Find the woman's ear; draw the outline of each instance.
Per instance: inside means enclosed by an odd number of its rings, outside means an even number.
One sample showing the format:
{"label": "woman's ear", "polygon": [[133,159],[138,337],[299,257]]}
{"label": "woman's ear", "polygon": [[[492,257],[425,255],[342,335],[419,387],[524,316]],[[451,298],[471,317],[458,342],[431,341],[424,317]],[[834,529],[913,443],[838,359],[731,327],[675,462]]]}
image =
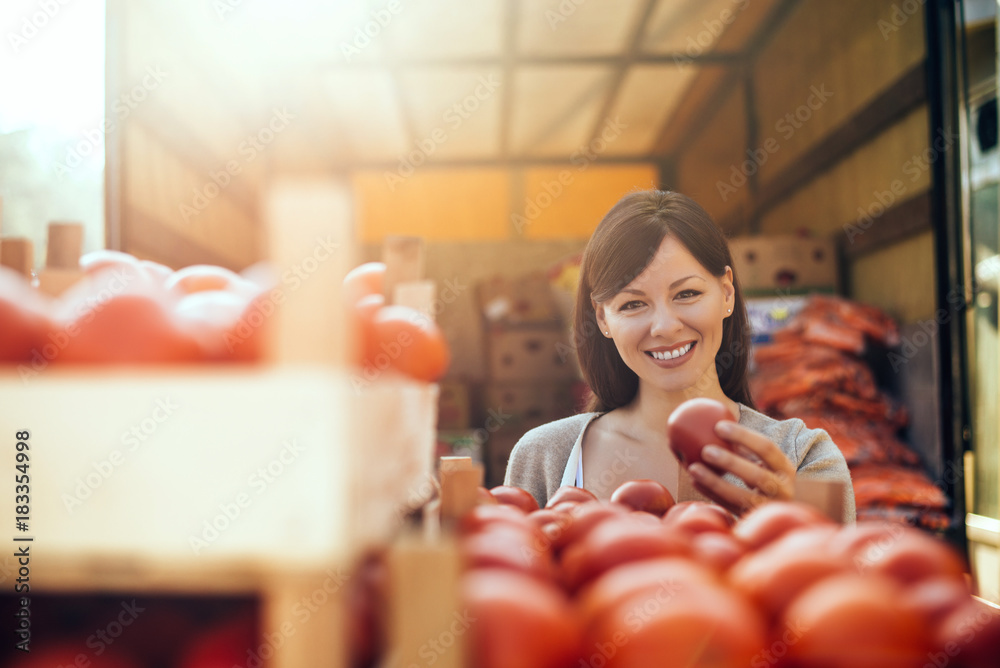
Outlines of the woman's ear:
{"label": "woman's ear", "polygon": [[727,265],[725,268],[725,272],[721,279],[725,302],[725,307],[727,311],[727,315],[731,314],[735,304],[735,287],[733,281],[733,273],[731,267]]}
{"label": "woman's ear", "polygon": [[605,316],[603,307],[592,299],[591,301],[595,314],[596,319],[599,329],[599,333],[606,336],[605,333],[609,331]]}

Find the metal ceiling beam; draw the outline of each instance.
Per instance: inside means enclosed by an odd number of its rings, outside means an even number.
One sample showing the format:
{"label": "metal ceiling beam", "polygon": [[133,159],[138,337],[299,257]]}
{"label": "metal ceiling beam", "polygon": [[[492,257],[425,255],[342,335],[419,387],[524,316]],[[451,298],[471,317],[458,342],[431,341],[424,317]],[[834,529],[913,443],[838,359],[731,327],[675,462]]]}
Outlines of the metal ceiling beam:
{"label": "metal ceiling beam", "polygon": [[[708,126],[717,112],[736,86],[740,85],[744,78],[752,74],[752,66],[761,52],[800,0],[784,0],[775,7],[763,22],[761,27],[750,41],[744,53],[739,55],[732,64],[737,65],[727,72],[705,106],[707,113],[700,116],[695,124],[684,136],[674,151],[674,155],[682,155]],[[671,119],[666,120],[654,146],[658,146],[667,133]]]}
{"label": "metal ceiling beam", "polygon": [[513,90],[514,69],[516,65],[516,37],[521,18],[520,12],[521,4],[516,2],[506,2],[502,30],[503,54],[501,60],[503,90],[501,94],[499,153],[502,158],[507,158],[509,154],[510,135],[511,129],[514,91]]}
{"label": "metal ceiling beam", "polygon": [[[320,71],[333,72],[338,70],[383,69],[389,68],[402,70],[441,67],[445,68],[462,67],[502,68],[507,65],[516,66],[609,65],[616,65],[626,60],[627,56],[614,54],[578,55],[520,55],[512,53],[508,55],[469,57],[414,57],[403,60],[386,59],[351,63],[336,61],[319,65]],[[690,64],[734,64],[746,56],[738,52],[707,53],[697,56],[692,56],[682,52],[660,54],[640,53],[630,59],[633,64],[643,64],[683,65]],[[512,29],[516,31],[516,22]]]}

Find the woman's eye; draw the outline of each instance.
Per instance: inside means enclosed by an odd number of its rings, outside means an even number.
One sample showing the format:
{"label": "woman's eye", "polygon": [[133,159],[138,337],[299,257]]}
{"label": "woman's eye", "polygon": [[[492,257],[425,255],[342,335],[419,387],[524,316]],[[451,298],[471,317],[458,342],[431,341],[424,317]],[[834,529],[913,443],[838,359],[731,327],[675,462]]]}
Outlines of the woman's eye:
{"label": "woman's eye", "polygon": [[683,299],[692,298],[697,296],[701,294],[701,292],[693,289],[685,290],[677,294],[677,297]]}
{"label": "woman's eye", "polygon": [[635,300],[631,300],[626,302],[621,305],[619,309],[620,311],[631,310],[638,307],[642,305],[642,302]]}

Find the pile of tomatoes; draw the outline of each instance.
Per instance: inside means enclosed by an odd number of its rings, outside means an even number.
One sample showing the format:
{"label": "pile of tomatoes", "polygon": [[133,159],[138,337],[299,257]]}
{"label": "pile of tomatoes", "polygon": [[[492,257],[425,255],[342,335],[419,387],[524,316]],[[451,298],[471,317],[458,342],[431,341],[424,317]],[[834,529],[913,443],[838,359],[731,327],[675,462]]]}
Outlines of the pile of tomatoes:
{"label": "pile of tomatoes", "polygon": [[525,491],[504,486],[490,491],[499,505],[479,505],[460,522],[461,547],[469,569],[464,577],[464,605],[478,622],[470,627],[470,664],[477,668],[601,666],[607,668],[671,666],[920,667],[928,663],[975,668],[994,666],[1000,646],[1000,613],[970,594],[964,561],[948,546],[923,531],[888,523],[835,524],[810,506],[787,502],[767,503],[736,521],[726,510],[706,502],[674,502],[665,488],[652,481],[630,481],[616,491],[611,502],[600,502],[586,490],[563,486],[542,510]]}
{"label": "pile of tomatoes", "polygon": [[[79,263],[84,276],[56,300],[34,289],[22,275],[0,266],[0,364],[16,364],[22,375],[31,376],[50,366],[71,363],[132,363],[255,362],[262,357],[265,324],[287,299],[284,290],[265,265],[256,265],[240,274],[219,266],[195,265],[177,270],[118,251],[100,250],[83,255]],[[355,328],[360,350],[352,360],[370,381],[389,369],[428,383],[440,379],[447,367],[450,355],[443,335],[432,319],[411,308],[385,304],[382,292],[385,264],[371,262],[352,271],[344,280],[348,321]]]}
{"label": "pile of tomatoes", "polygon": [[160,363],[218,361],[254,361],[261,355],[261,326],[285,297],[259,266],[240,274],[219,266],[195,265],[177,270],[118,251],[100,250],[83,255],[79,263],[84,276],[55,300],[37,291],[19,274],[0,266],[0,322],[5,323],[0,335],[0,363],[18,364],[23,373],[37,373],[51,364],[76,363]]}
{"label": "pile of tomatoes", "polygon": [[[461,613],[471,620],[464,638],[468,668],[646,668],[650,667],[919,668],[929,665],[975,668],[993,667],[1000,648],[1000,612],[971,595],[963,559],[943,542],[919,530],[888,523],[835,524],[810,506],[788,502],[766,503],[737,520],[718,505],[697,501],[675,503],[667,490],[654,481],[629,481],[616,491],[611,502],[598,501],[588,490],[563,486],[541,510],[528,492],[507,486],[481,491],[481,502],[458,523],[457,532],[464,566]],[[380,605],[350,600],[357,624],[351,639],[365,638],[367,646],[352,645],[355,666],[374,665],[379,623],[370,616],[386,599],[369,577],[356,579]]]}
{"label": "pile of tomatoes", "polygon": [[344,280],[344,297],[359,345],[353,362],[361,368],[363,380],[373,382],[385,371],[399,373],[420,381],[433,382],[443,377],[450,361],[450,354],[447,342],[440,328],[430,316],[413,308],[401,305],[387,305],[383,293],[386,265],[380,262],[371,262],[360,265],[348,273]]}

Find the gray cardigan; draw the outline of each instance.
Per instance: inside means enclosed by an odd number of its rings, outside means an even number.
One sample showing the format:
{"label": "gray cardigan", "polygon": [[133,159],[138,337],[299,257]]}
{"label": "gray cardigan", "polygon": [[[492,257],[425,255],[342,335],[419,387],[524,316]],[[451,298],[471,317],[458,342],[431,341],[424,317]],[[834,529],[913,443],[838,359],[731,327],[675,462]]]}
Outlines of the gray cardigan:
{"label": "gray cardigan", "polygon": [[[590,412],[576,415],[545,424],[530,430],[519,439],[510,455],[504,484],[518,487],[530,492],[542,507],[560,485],[571,451],[589,423],[601,414]],[[779,447],[792,462],[796,463],[799,477],[845,481],[844,520],[853,522],[856,516],[855,501],[849,470],[842,454],[824,430],[808,428],[801,419],[775,420],[740,403],[740,424],[767,437]],[[743,481],[728,474],[726,480],[745,488]],[[678,501],[701,497],[696,493],[689,496],[682,494]]]}

